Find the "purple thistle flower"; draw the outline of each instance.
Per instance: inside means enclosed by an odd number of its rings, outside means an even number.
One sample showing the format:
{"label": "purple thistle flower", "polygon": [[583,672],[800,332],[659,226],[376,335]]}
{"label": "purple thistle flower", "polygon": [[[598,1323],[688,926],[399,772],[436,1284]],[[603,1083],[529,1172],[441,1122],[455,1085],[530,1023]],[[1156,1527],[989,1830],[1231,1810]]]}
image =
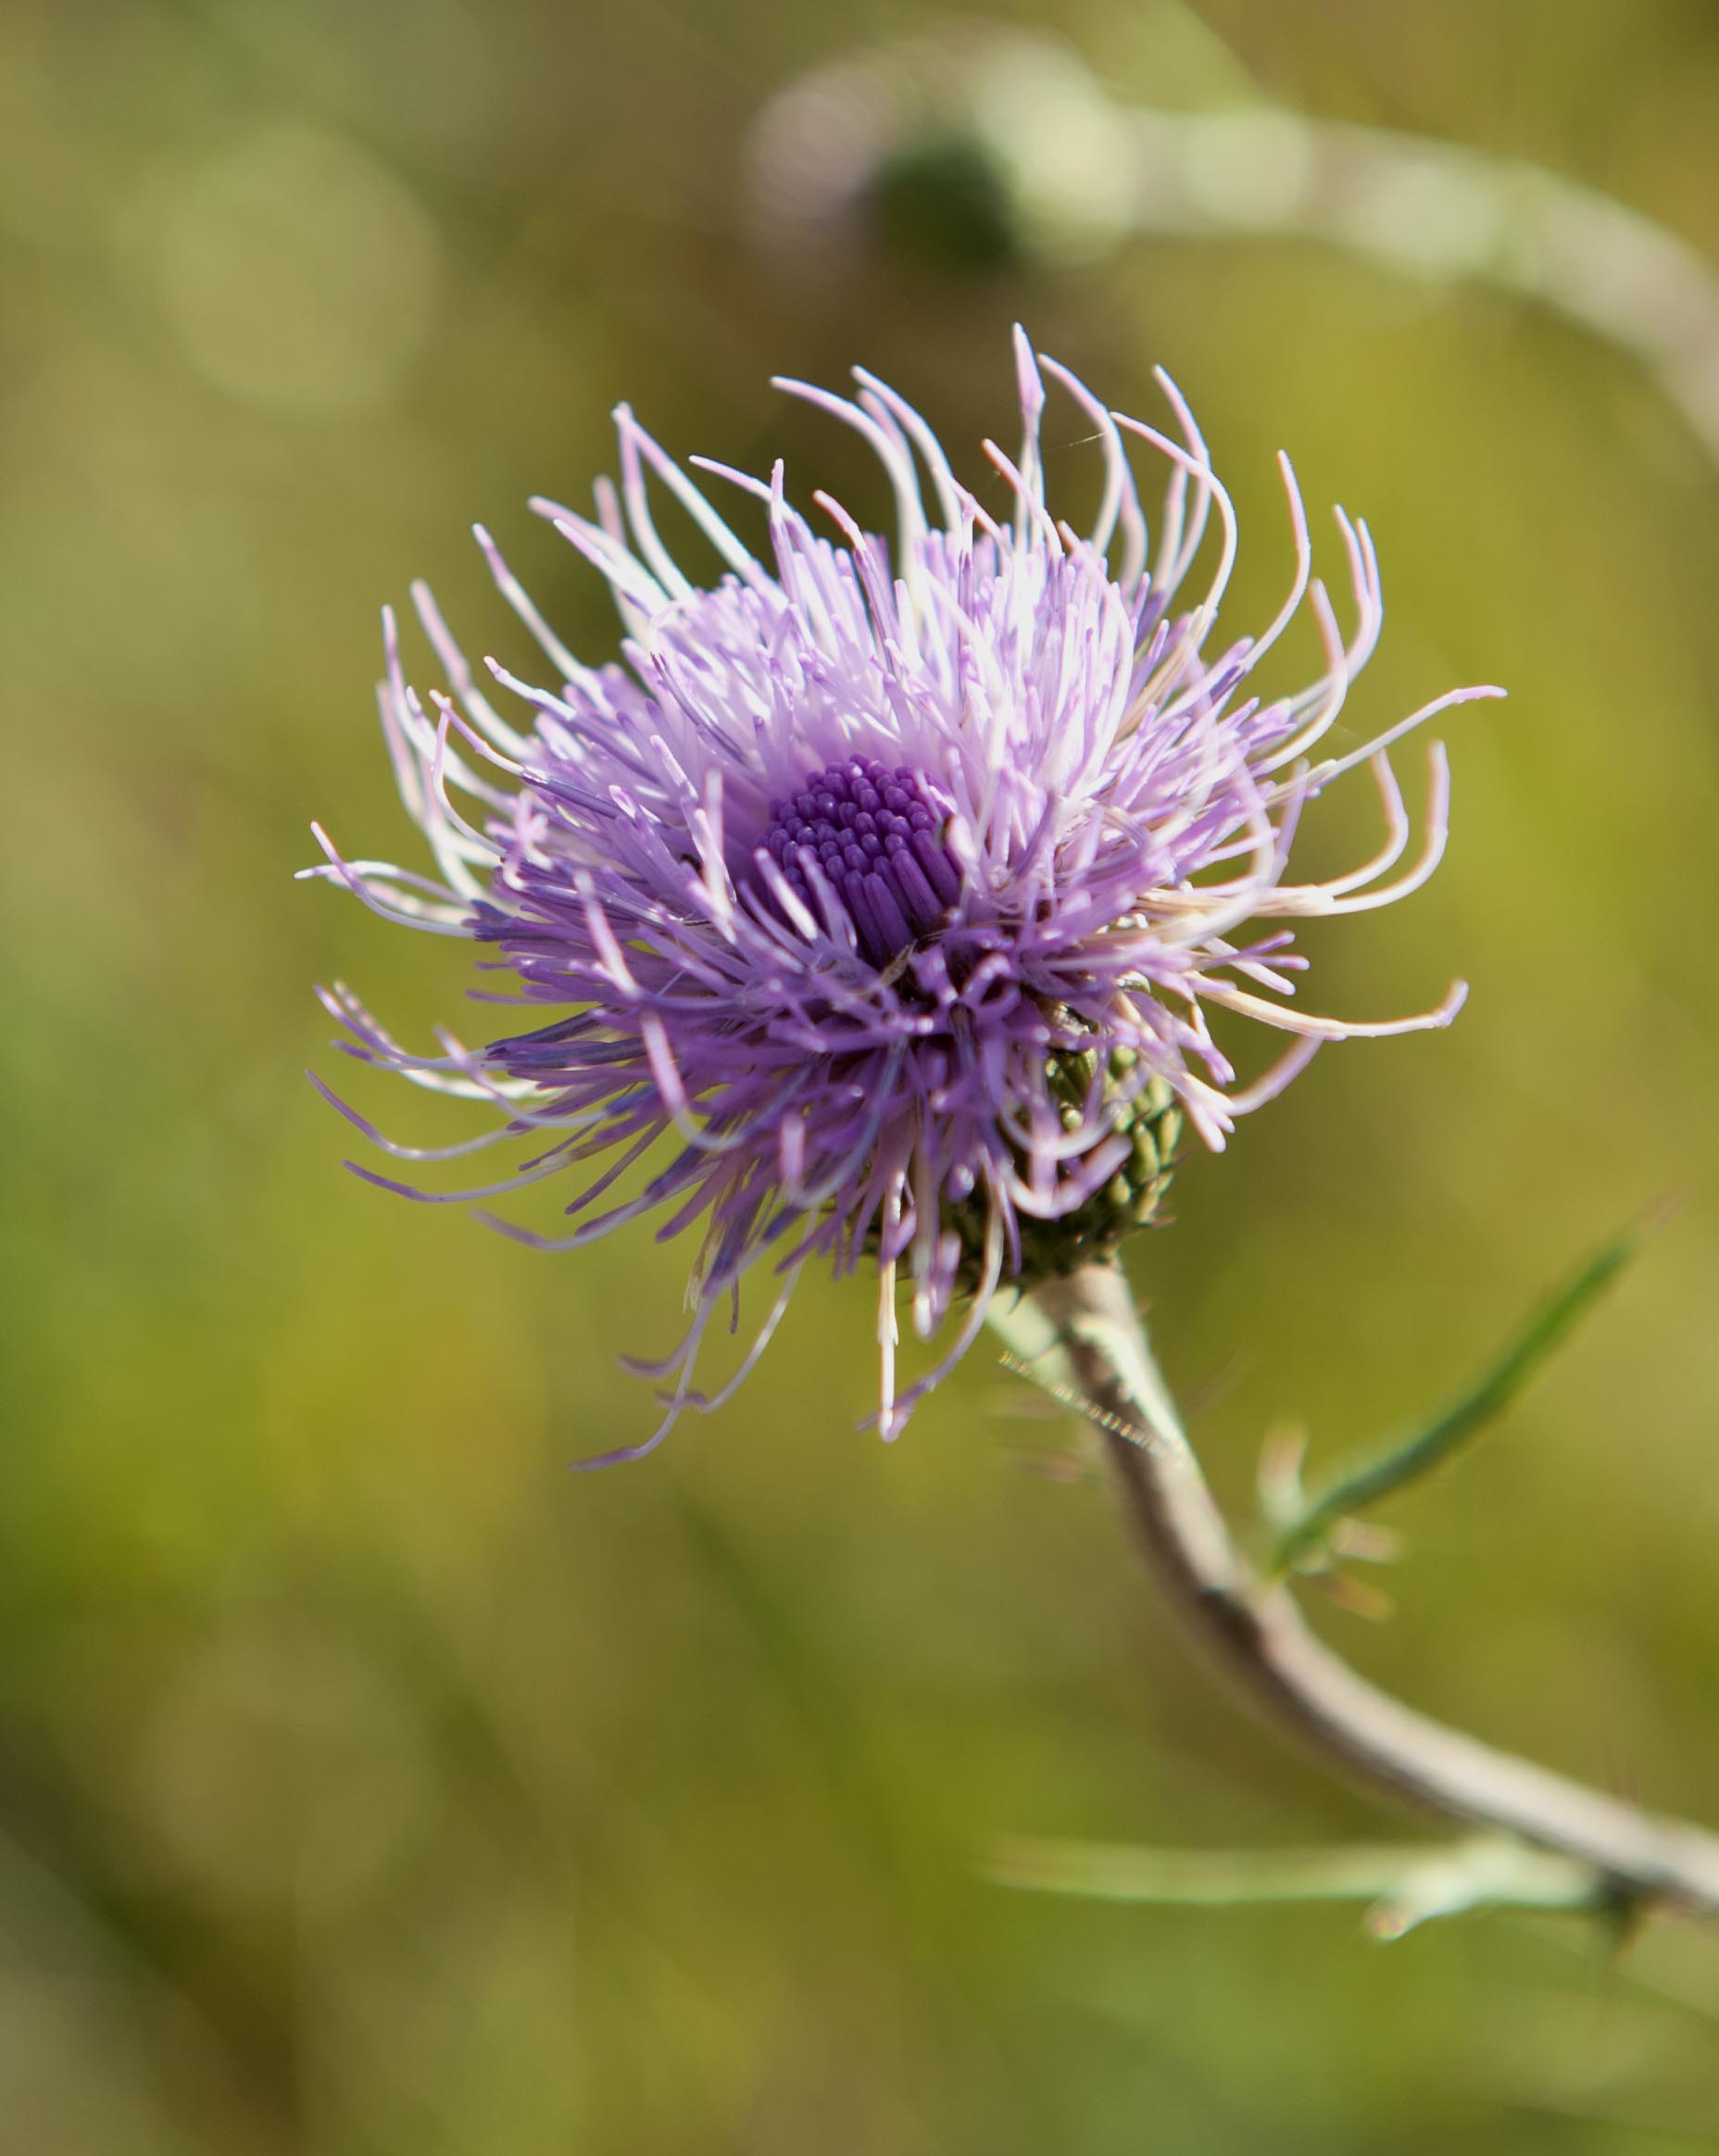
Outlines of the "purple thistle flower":
{"label": "purple thistle flower", "polygon": [[[1314,759],[1381,625],[1377,565],[1367,530],[1336,512],[1358,615],[1347,642],[1318,581],[1293,472],[1281,459],[1297,558],[1291,593],[1263,633],[1208,651],[1236,545],[1236,518],[1188,409],[1161,373],[1182,439],[1111,412],[1016,333],[1024,443],[1018,461],[985,444],[1014,502],[1000,526],[959,482],[922,416],[863,370],[853,402],[795,382],[780,384],[857,430],[879,458],[897,498],[895,551],[820,493],[839,540],[822,539],[785,499],[780,463],[768,483],[695,458],[764,508],[770,557],[759,560],[624,407],[617,413],[621,488],[598,483],[596,518],[533,504],[609,583],[626,631],[625,664],[588,669],[560,644],[480,527],[494,580],[557,671],[552,689],[488,670],[530,716],[518,727],[491,702],[422,585],[413,596],[452,695],[408,687],[390,612],[380,714],[401,792],[439,874],[343,858],[319,828],[333,876],[385,918],[493,946],[548,1022],[473,1048],[444,1033],[433,1055],[407,1051],[342,986],[324,997],[358,1059],[500,1111],[496,1127],[459,1147],[405,1148],[334,1105],[397,1158],[444,1159],[501,1138],[536,1141],[515,1173],[434,1202],[483,1200],[605,1158],[556,1238],[494,1222],[541,1248],[576,1248],[650,1212],[663,1235],[699,1227],[688,1335],[653,1373],[668,1385],[668,1414],[654,1435],[607,1459],[651,1450],[684,1409],[717,1405],[692,1388],[700,1339],[759,1260],[779,1291],[734,1385],[768,1343],[805,1263],[876,1267],[885,1435],[965,1351],[998,1289],[1077,1262],[1153,1208],[1177,1113],[1212,1147],[1331,1040],[1447,1024],[1463,991],[1411,1018],[1355,1024],[1295,1006],[1288,921],[1384,906],[1426,880],[1445,844],[1449,771],[1433,746],[1424,841],[1403,869],[1410,826],[1387,750],[1433,712],[1494,689],[1453,691],[1352,752]],[[1368,763],[1385,808],[1385,844],[1361,867],[1319,884],[1289,881],[1288,854],[1300,807],[1336,776]],[[1047,508],[1039,438],[1047,373],[1070,395],[1103,449],[1105,493],[1092,531],[1081,536]],[[1317,621],[1325,664],[1310,687],[1263,701],[1247,684],[1306,600]],[[696,588],[658,536],[646,478],[673,495],[728,566],[713,589]],[[1245,1088],[1208,1027],[1211,1009],[1237,1012],[1291,1036],[1286,1053]],[[949,1354],[905,1393],[894,1382],[898,1276],[922,1338],[968,1301]],[[1159,528],[1149,542],[1124,435],[1149,445],[1169,468]],[[1201,596],[1177,604],[1215,512],[1218,564]],[[432,1195],[358,1168],[408,1197]]]}

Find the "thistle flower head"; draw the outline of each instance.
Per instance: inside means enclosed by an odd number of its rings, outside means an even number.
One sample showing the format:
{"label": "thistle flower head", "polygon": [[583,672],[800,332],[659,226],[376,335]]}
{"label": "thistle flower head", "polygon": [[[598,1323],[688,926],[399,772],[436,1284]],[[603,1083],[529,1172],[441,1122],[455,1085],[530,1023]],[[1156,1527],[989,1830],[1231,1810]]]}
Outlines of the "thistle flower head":
{"label": "thistle flower head", "polygon": [[[1357,1024],[1307,1013],[1295,1002],[1289,922],[1385,905],[1424,881],[1443,849],[1448,786],[1443,752],[1433,747],[1424,838],[1405,868],[1411,829],[1387,750],[1431,712],[1487,690],[1459,690],[1340,757],[1318,753],[1380,628],[1378,569],[1366,528],[1336,516],[1356,611],[1347,634],[1311,570],[1307,524],[1284,461],[1297,568],[1286,604],[1260,634],[1212,647],[1237,539],[1233,510],[1186,404],[1163,377],[1175,434],[1108,411],[1073,375],[1017,340],[1023,447],[984,446],[1010,503],[1000,521],[957,479],[930,427],[892,388],[860,371],[854,399],[782,383],[863,436],[896,495],[894,548],[820,493],[830,538],[789,505],[781,464],[767,483],[713,464],[702,470],[761,511],[768,548],[757,554],[623,407],[618,415],[621,486],[598,485],[595,517],[535,504],[609,583],[623,621],[623,663],[589,668],[565,648],[480,528],[494,579],[554,669],[550,686],[471,668],[421,586],[414,599],[447,683],[423,699],[406,682],[391,617],[380,714],[401,791],[436,873],[329,853],[322,868],[385,918],[478,944],[511,969],[527,1022],[485,1045],[408,1052],[341,987],[326,997],[358,1058],[497,1111],[484,1135],[440,1152],[371,1139],[415,1161],[519,1139],[527,1157],[508,1176],[447,1197],[484,1201],[550,1175],[572,1185],[562,1235],[496,1223],[544,1248],[578,1248],[644,1215],[698,1235],[688,1335],[662,1365],[669,1411],[647,1451],[683,1409],[717,1404],[693,1389],[699,1342],[760,1265],[773,1292],[742,1375],[764,1348],[806,1263],[875,1272],[885,1435],[967,1348],[997,1293],[1089,1258],[1156,1207],[1179,1118],[1212,1148],[1329,1040],[1446,1024],[1462,992],[1411,1018]],[[1385,808],[1385,842],[1369,861],[1318,884],[1291,879],[1289,847],[1301,805],[1341,772],[1369,763]],[[1048,503],[1039,441],[1047,376],[1069,397],[1103,454],[1104,495],[1092,528],[1078,533]],[[1263,701],[1249,679],[1305,602],[1323,639],[1323,670],[1307,688]],[[726,564],[713,587],[695,586],[658,535],[652,485],[679,501]],[[1245,1087],[1209,1027],[1211,1011],[1236,1012],[1287,1037],[1286,1052]],[[901,1392],[894,1380],[899,1287],[920,1335],[954,1329],[942,1363]],[[1162,507],[1148,531],[1133,466],[1147,452],[1163,468]],[[1191,600],[1181,595],[1215,520],[1211,581]]]}

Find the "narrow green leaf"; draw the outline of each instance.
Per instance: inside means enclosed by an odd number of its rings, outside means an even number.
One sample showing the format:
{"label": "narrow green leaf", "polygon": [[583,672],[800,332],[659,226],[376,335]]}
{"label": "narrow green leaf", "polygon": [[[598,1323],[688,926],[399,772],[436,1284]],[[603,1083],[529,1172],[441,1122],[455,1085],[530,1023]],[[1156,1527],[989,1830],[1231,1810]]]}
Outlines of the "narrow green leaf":
{"label": "narrow green leaf", "polygon": [[1199,1850],[1020,1839],[1000,1846],[987,1868],[993,1882],[1019,1888],[1138,1905],[1167,1907],[1234,1907],[1354,1901],[1372,1905],[1371,1928],[1380,1937],[1396,1937],[1423,1921],[1487,1907],[1595,1912],[1609,1907],[1612,1890],[1591,1866],[1573,1858],[1535,1849],[1508,1836],[1476,1836],[1454,1843],[1433,1845],[1360,1844],[1311,1849]]}
{"label": "narrow green leaf", "polygon": [[1641,1246],[1656,1222],[1650,1220],[1615,1235],[1537,1308],[1469,1390],[1430,1423],[1347,1468],[1308,1500],[1304,1510],[1279,1532],[1270,1568],[1279,1574],[1308,1552],[1325,1545],[1338,1523],[1408,1486],[1437,1468],[1503,1413],[1536,1372],[1588,1313]]}

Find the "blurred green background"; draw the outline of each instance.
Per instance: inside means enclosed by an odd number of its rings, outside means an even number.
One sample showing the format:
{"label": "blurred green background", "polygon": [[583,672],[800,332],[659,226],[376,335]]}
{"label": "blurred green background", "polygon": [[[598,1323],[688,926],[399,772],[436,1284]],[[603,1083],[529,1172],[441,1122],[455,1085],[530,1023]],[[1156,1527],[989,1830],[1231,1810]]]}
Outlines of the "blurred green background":
{"label": "blurred green background", "polygon": [[[1240,1506],[1264,1429],[1303,1416],[1326,1454],[1430,1405],[1582,1249],[1668,1189],[1687,1201],[1612,1302],[1479,1458],[1399,1512],[1413,1539],[1391,1626],[1321,1619],[1356,1660],[1421,1702],[1604,1785],[1719,1821],[1718,1474],[1719,484],[1691,434],[1617,355],[1513,299],[1401,280],[1310,245],[1136,244],[1087,259],[946,267],[899,245],[786,258],[747,228],[747,131],[772,91],[842,49],[933,20],[906,0],[814,11],[776,0],[9,0],[0,14],[0,620],[6,662],[4,1440],[0,1452],[0,2146],[35,2156],[710,2156],[1660,2150],[1719,2146],[1719,1937],[1664,1928],[1615,1962],[1578,1928],[1481,1920],[1374,1948],[1347,1912],[1154,1915],[1008,1895],[976,1874],[1001,1833],[1296,1845],[1382,1824],[1239,1715],[1159,1623],[1101,1488],[1034,1472],[1064,1443],[981,1348],[889,1450],[855,1431],[872,1384],[868,1292],[811,1284],[747,1390],[643,1466],[574,1478],[567,1460],[644,1431],[649,1397],[613,1360],[673,1339],[685,1253],[639,1237],[557,1260],[391,1200],[341,1172],[348,1134],[299,1074],[335,1067],[309,984],[345,975],[404,1032],[460,1012],[464,955],[293,881],[317,814],[359,854],[407,844],[372,719],[378,605],[423,572],[479,651],[507,633],[466,527],[483,519],[587,655],[614,638],[603,594],[522,508],[534,489],[582,498],[624,395],[670,445],[843,487],[875,519],[855,451],[765,382],[866,362],[911,394],[957,445],[1008,425],[1013,317],[1123,407],[1149,412],[1156,359],[1188,390],[1244,514],[1239,624],[1276,598],[1288,558],[1271,453],[1292,447],[1323,537],[1334,498],[1370,516],[1385,559],[1388,630],[1351,708],[1370,727],[1459,680],[1503,680],[1513,696],[1451,723],[1458,821],[1447,867],[1412,905],[1312,938],[1323,1009],[1378,1015],[1474,984],[1449,1034],[1334,1051],[1220,1159],[1193,1159],[1135,1270],[1217,1483]],[[1719,13],[1704,0],[1027,0],[1123,98],[1211,104],[1246,94],[1534,157],[1637,205],[1719,260]],[[358,1097],[404,1136],[439,1132],[429,1104],[358,1075]],[[1334,847],[1371,834],[1365,783],[1320,827]]]}

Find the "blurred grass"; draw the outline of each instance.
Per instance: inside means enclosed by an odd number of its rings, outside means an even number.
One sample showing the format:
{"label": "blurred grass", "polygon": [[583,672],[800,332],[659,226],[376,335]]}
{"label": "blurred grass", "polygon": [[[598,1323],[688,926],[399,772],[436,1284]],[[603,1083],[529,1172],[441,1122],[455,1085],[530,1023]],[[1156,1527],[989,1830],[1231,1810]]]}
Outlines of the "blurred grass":
{"label": "blurred grass", "polygon": [[[602,599],[521,510],[609,465],[608,407],[626,395],[672,447],[849,479],[855,457],[764,387],[772,370],[833,380],[856,358],[900,382],[957,444],[1005,423],[1014,315],[1120,403],[1145,408],[1155,358],[1189,390],[1244,508],[1243,617],[1287,567],[1270,453],[1289,444],[1311,503],[1364,508],[1381,542],[1391,621],[1355,709],[1383,719],[1462,677],[1513,690],[1453,722],[1458,821],[1449,865],[1412,907],[1313,939],[1329,1009],[1396,1010],[1469,973],[1473,1002],[1449,1035],[1331,1053],[1221,1161],[1191,1161],[1137,1272],[1221,1485],[1242,1498],[1265,1424],[1304,1413],[1321,1456],[1424,1409],[1598,1233],[1673,1186],[1690,1200],[1602,1316],[1478,1458],[1414,1503],[1397,1624],[1345,1643],[1418,1699],[1613,1786],[1719,1817],[1714,1124],[1719,489],[1689,442],[1621,362],[1511,304],[1410,287],[1302,249],[1136,247],[1109,265],[959,282],[885,261],[809,288],[748,247],[736,209],[744,130],[771,88],[841,46],[930,19],[910,8],[365,0],[14,0],[0,19],[0,637],[7,653],[5,1328],[0,1539],[0,2146],[43,2156],[716,2151],[1642,2151],[1719,2141],[1719,1948],[1700,1935],[1650,1936],[1621,1971],[1501,1922],[1371,1949],[1341,1912],[1163,1916],[1024,1903],[979,1885],[971,1860],[1003,1830],[1211,1844],[1366,1832],[1373,1820],[1232,1714],[1144,1608],[1099,1495],[1020,1472],[1010,1387],[978,1353],[890,1452],[852,1433],[871,1384],[864,1294],[811,1285],[747,1391],[644,1468],[575,1480],[564,1461],[642,1429],[649,1400],[612,1358],[672,1337],[683,1260],[639,1239],[557,1261],[388,1201],[339,1172],[345,1134],[298,1076],[330,1062],[309,982],[346,974],[403,1030],[456,1011],[463,963],[291,880],[317,813],[362,850],[400,835],[370,713],[377,605],[425,572],[479,644],[502,633],[465,528],[482,517],[583,649],[612,637]],[[1719,259],[1719,19],[1676,0],[1400,6],[1213,0],[1207,19],[1268,91],[1326,111],[1534,155],[1652,212]],[[1069,35],[1124,95],[1149,97],[1186,18],[1082,0],[1012,10]],[[1336,847],[1367,828],[1360,794],[1309,835]]]}

